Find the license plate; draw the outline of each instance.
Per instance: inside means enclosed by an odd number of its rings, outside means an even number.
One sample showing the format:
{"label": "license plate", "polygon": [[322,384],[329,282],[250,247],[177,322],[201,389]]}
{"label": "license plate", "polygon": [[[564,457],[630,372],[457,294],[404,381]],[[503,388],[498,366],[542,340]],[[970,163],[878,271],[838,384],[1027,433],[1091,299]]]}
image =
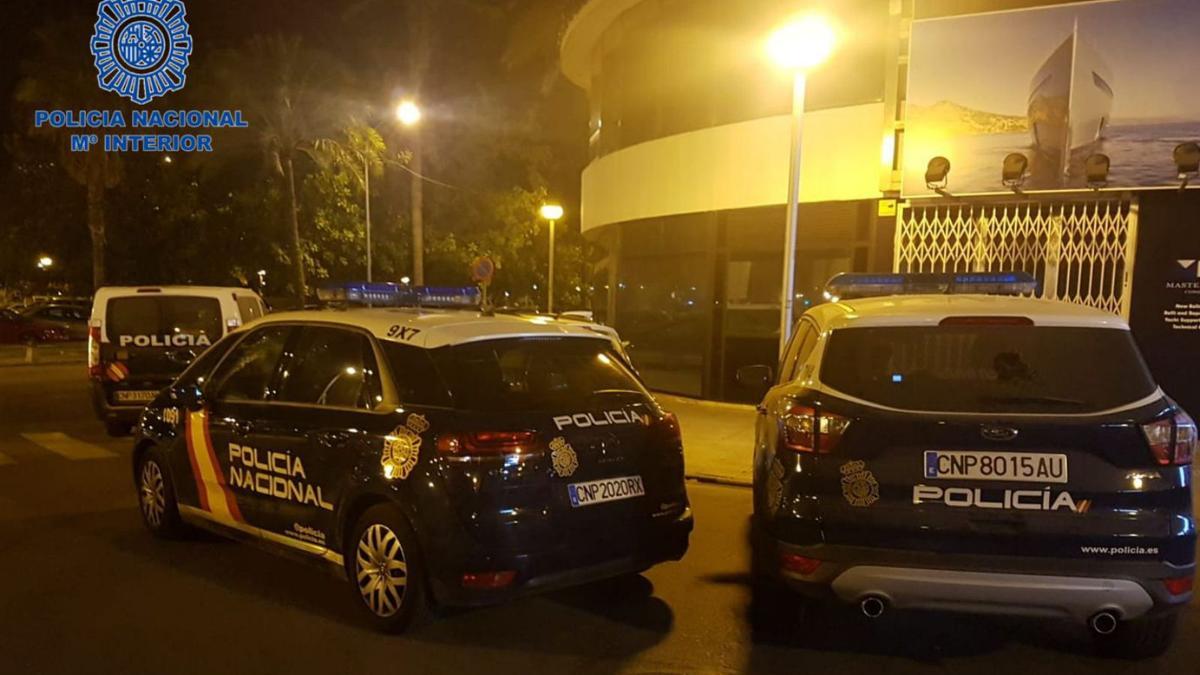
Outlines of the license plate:
{"label": "license plate", "polygon": [[947,479],[1026,482],[1068,483],[1068,460],[1065,454],[1022,453],[1014,452],[943,451],[925,451],[924,456],[924,478],[929,479]]}
{"label": "license plate", "polygon": [[127,390],[115,392],[115,401],[125,403],[146,403],[152,401],[157,395],[158,391],[130,391]]}
{"label": "license plate", "polygon": [[627,476],[567,485],[569,498],[573,507],[579,507],[608,502],[629,499],[645,495],[642,476]]}

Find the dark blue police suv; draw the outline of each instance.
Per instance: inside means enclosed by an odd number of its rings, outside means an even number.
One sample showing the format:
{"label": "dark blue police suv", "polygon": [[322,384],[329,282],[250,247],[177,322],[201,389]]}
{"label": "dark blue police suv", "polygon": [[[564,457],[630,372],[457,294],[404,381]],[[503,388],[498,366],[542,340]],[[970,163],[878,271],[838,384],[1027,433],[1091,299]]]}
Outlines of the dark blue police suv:
{"label": "dark blue police suv", "polygon": [[1171,644],[1180,609],[1191,600],[1196,550],[1191,463],[1197,440],[1196,423],[1154,383],[1125,322],[1115,315],[1072,304],[1014,297],[1037,286],[1023,274],[943,276],[846,275],[833,279],[828,292],[833,300],[804,314],[774,376],[765,366],[742,369],[740,380],[769,388],[759,408],[755,453],[753,535],[757,606],[788,610],[814,598],[854,603],[869,617],[907,608],[1066,619],[1089,627],[1103,650],[1135,658],[1161,653]]}
{"label": "dark blue police suv", "polygon": [[475,605],[642,571],[685,554],[693,521],[684,482],[682,446],[677,421],[651,398],[611,336],[586,324],[534,317],[494,316],[468,311],[393,308],[289,313],[266,317],[219,340],[146,408],[137,433],[133,468],[144,522],[154,535],[176,536],[188,525],[208,528],[325,565],[348,578],[363,615],[379,629],[397,632],[434,605]]}

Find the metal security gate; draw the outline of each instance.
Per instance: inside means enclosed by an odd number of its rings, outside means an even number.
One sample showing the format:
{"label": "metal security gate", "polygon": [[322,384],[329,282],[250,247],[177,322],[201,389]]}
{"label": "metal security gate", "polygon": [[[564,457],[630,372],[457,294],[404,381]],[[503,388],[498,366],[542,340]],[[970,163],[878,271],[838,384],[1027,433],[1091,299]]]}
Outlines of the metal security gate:
{"label": "metal security gate", "polygon": [[894,271],[899,272],[948,272],[1027,271],[1041,281],[1039,297],[1062,300],[1100,308],[1128,319],[1137,239],[1137,202],[1131,199],[1113,200],[1022,202],[935,202],[901,204],[896,226]]}

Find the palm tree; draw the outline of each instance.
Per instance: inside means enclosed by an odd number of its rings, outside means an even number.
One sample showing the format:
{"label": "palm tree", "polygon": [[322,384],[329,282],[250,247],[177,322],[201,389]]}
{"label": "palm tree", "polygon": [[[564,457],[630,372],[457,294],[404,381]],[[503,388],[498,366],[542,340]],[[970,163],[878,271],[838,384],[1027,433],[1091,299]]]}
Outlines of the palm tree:
{"label": "palm tree", "polygon": [[346,82],[334,61],[324,54],[307,48],[299,37],[275,35],[254,37],[241,48],[218,55],[216,69],[222,99],[232,101],[245,112],[253,137],[274,171],[283,178],[287,186],[287,224],[290,235],[289,246],[295,292],[302,301],[308,294],[300,222],[300,207],[297,189],[297,162],[311,155],[315,142],[331,133],[336,127],[343,98],[338,94]]}
{"label": "palm tree", "polygon": [[[90,61],[79,59],[75,46],[84,42],[80,28],[85,25],[69,20],[36,32],[34,54],[22,67],[23,76],[17,87],[15,98],[31,121],[33,109],[121,109],[126,108],[117,96],[102,92],[97,85],[95,72]],[[93,287],[100,288],[106,281],[106,239],[105,192],[119,185],[123,174],[120,156],[96,148],[83,152],[71,152],[69,138],[72,130],[43,127],[32,132],[56,142],[60,155],[60,163],[69,177],[87,190],[87,223],[91,238]]]}

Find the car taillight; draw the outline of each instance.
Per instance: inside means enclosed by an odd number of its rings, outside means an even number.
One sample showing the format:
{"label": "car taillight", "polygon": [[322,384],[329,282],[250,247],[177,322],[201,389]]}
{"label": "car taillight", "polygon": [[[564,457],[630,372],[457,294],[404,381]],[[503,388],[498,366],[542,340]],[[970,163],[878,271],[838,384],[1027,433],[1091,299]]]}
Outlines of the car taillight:
{"label": "car taillight", "polygon": [[1196,424],[1191,417],[1181,410],[1173,417],[1142,425],[1142,430],[1157,463],[1164,466],[1190,464],[1195,453],[1198,437]]}
{"label": "car taillight", "polygon": [[657,440],[665,444],[672,445],[682,443],[681,430],[677,417],[672,413],[665,413],[662,417],[655,421],[651,422],[650,431],[653,437]]}
{"label": "car taillight", "polygon": [[531,431],[476,431],[472,432],[440,434],[437,440],[437,450],[440,455],[456,457],[520,454],[527,454],[536,450],[536,433]]}
{"label": "car taillight", "polygon": [[794,403],[783,417],[783,435],[785,445],[792,450],[803,452],[829,453],[834,449],[851,422],[849,418]]}
{"label": "car taillight", "polygon": [[1191,592],[1194,584],[1194,580],[1192,576],[1164,579],[1164,585],[1169,593],[1176,596],[1185,594]]}
{"label": "car taillight", "polygon": [[100,379],[102,375],[101,353],[101,326],[95,322],[89,325],[88,350],[88,364],[89,376],[94,379]]}
{"label": "car taillight", "polygon": [[806,576],[812,575],[820,568],[822,561],[820,560],[796,554],[786,553],[780,554],[780,567],[783,572],[788,572]]}

